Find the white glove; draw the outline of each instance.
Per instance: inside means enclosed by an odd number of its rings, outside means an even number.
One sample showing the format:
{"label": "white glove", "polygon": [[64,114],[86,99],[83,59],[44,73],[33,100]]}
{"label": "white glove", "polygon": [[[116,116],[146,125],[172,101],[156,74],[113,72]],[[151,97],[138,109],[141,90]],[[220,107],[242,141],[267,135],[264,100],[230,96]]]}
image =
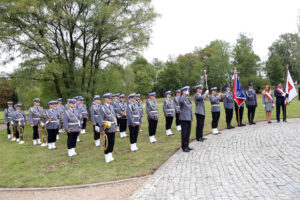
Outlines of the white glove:
{"label": "white glove", "polygon": [[95,126],[95,130],[96,132],[100,132],[100,127],[99,126]]}
{"label": "white glove", "polygon": [[187,89],[186,94],[188,97],[190,93],[189,94],[189,90],[188,91]]}
{"label": "white glove", "polygon": [[41,126],[44,126],[44,124],[45,123],[41,122]]}
{"label": "white glove", "polygon": [[209,92],[209,90],[206,90],[205,93],[208,94]]}
{"label": "white glove", "polygon": [[273,108],[275,105],[276,104],[273,104]]}
{"label": "white glove", "polygon": [[286,93],[283,93],[282,96],[285,97],[286,95]]}
{"label": "white glove", "polygon": [[265,104],[263,104],[264,109],[265,108]]}

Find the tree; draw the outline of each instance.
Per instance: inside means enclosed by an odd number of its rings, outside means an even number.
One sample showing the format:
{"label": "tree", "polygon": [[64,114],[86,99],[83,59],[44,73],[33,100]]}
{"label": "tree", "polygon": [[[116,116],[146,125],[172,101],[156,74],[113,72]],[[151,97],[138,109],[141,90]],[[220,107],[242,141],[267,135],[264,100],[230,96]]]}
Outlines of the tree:
{"label": "tree", "polygon": [[0,82],[0,107],[3,108],[7,106],[7,102],[10,101],[14,101],[12,102],[17,103],[15,96],[14,89],[10,81],[6,79],[1,79]]}
{"label": "tree", "polygon": [[279,83],[283,83],[284,81],[284,76],[285,72],[284,68],[281,63],[281,59],[279,55],[275,53],[269,57],[267,62],[266,63],[266,67],[267,77],[269,78],[272,85],[275,85]]}
{"label": "tree", "polygon": [[19,52],[19,56],[23,59],[22,69],[29,70],[36,73],[29,73],[30,76],[22,77],[29,79],[37,79],[41,82],[49,82],[54,85],[57,96],[61,96],[65,93],[69,96],[84,92],[90,96],[95,95],[98,72],[108,63],[112,63],[121,58],[130,58],[138,54],[143,48],[149,44],[149,38],[153,22],[157,15],[151,5],[151,0],[67,0],[63,1],[59,0],[40,0],[36,1],[28,0],[2,0],[0,6],[0,42],[2,49],[7,50],[13,54],[7,61],[15,59],[15,52]]}
{"label": "tree", "polygon": [[243,87],[246,88],[248,83],[249,82],[253,82],[253,80],[257,75],[257,71],[259,67],[259,63],[260,59],[258,55],[255,54],[252,43],[253,43],[253,39],[248,37],[244,34],[240,34],[236,44],[234,47],[233,52],[233,63],[234,67],[236,67],[239,74],[240,80]]}

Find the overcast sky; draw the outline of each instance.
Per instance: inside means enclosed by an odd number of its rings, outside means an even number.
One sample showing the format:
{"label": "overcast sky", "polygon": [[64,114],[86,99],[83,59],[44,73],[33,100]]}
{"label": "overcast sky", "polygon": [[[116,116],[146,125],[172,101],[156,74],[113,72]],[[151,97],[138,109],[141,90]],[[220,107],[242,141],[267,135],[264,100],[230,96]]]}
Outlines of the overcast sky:
{"label": "overcast sky", "polygon": [[155,58],[165,61],[171,56],[172,57],[191,52],[197,47],[204,47],[212,41],[218,39],[224,40],[234,45],[239,33],[245,33],[253,38],[254,51],[260,56],[262,60],[266,60],[268,53],[268,47],[277,39],[280,34],[297,32],[297,25],[300,8],[300,0],[152,0],[156,11],[162,16],[157,19],[153,28],[153,32],[150,46],[144,51],[144,55],[150,62]]}

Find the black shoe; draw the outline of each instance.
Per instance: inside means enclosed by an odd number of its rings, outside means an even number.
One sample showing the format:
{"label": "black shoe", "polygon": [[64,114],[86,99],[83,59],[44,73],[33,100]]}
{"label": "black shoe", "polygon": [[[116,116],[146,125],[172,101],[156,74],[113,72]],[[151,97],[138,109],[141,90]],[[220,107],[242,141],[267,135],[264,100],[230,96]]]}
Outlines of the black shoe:
{"label": "black shoe", "polygon": [[277,119],[277,123],[280,123],[279,119],[278,121]]}
{"label": "black shoe", "polygon": [[230,125],[230,127],[231,129],[236,128],[234,126]]}
{"label": "black shoe", "polygon": [[250,122],[249,121],[249,125],[252,125],[254,123]]}
{"label": "black shoe", "polygon": [[193,148],[190,148],[188,145],[187,149],[188,147],[189,151],[193,150]]}
{"label": "black shoe", "polygon": [[283,120],[283,122],[287,122],[287,120]]}
{"label": "black shoe", "polygon": [[231,129],[232,128],[228,125],[227,124],[227,129]]}
{"label": "black shoe", "polygon": [[203,139],[201,138],[199,138],[195,140],[203,142]]}
{"label": "black shoe", "polygon": [[252,124],[255,125],[256,123],[252,121]]}
{"label": "black shoe", "polygon": [[241,126],[247,126],[245,124],[241,123]]}
{"label": "black shoe", "polygon": [[200,138],[203,140],[207,140],[207,138]]}
{"label": "black shoe", "polygon": [[183,152],[189,152],[191,151],[187,148],[183,148],[183,150],[182,148]]}

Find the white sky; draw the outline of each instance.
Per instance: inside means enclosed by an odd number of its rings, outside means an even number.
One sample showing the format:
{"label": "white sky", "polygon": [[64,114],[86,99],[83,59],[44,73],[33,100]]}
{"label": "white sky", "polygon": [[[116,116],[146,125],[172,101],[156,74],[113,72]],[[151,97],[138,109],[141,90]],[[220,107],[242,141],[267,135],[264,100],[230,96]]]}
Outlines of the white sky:
{"label": "white sky", "polygon": [[[205,47],[209,42],[217,39],[221,39],[226,41],[233,45],[237,38],[239,33],[245,33],[254,38],[254,51],[260,56],[263,61],[267,59],[268,48],[278,37],[281,34],[290,32],[293,33],[297,32],[297,20],[300,13],[300,0],[151,0],[156,10],[161,16],[157,19],[153,28],[153,32],[150,46],[144,52],[144,56],[151,62],[155,58],[165,61],[170,57],[175,57],[181,54],[192,52],[197,47]],[[18,66],[19,61],[5,66],[0,66],[0,72],[12,72],[14,68]],[[1,53],[0,60],[5,54]]]}
{"label": "white sky", "polygon": [[280,34],[291,32],[296,34],[297,30],[298,17],[300,14],[300,0],[152,0],[154,7],[161,17],[157,19],[153,28],[153,32],[150,46],[144,52],[144,56],[151,62],[155,58],[165,61],[171,56],[172,57],[191,52],[197,47],[204,47],[212,41],[218,39],[224,40],[234,45],[239,33],[244,33],[254,38],[253,45],[255,53],[259,55],[263,61],[267,59],[268,51],[268,47],[277,39]]}

